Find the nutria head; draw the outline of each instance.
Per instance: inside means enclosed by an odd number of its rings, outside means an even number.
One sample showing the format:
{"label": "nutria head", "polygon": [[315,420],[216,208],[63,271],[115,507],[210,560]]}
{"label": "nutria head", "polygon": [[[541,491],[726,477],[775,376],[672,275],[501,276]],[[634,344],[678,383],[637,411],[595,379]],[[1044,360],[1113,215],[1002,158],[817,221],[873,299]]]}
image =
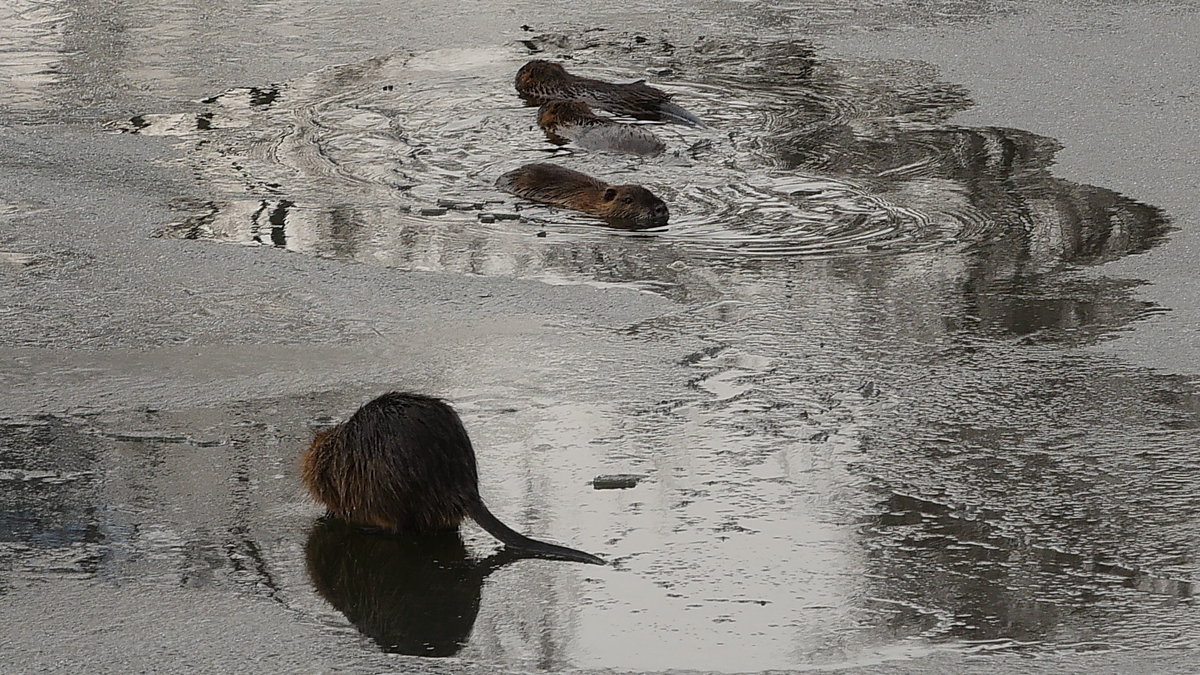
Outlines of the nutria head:
{"label": "nutria head", "polygon": [[612,185],[605,188],[602,194],[600,207],[606,220],[611,226],[633,229],[642,229],[667,225],[670,214],[665,203],[643,186],[632,184],[623,185]]}
{"label": "nutria head", "polygon": [[544,104],[539,108],[538,117],[538,123],[540,127],[547,130],[569,125],[583,123],[598,119],[587,104],[579,100],[553,100]]}
{"label": "nutria head", "polygon": [[553,84],[569,77],[568,73],[560,64],[542,60],[532,60],[518,70],[515,80],[515,87],[520,92]]}

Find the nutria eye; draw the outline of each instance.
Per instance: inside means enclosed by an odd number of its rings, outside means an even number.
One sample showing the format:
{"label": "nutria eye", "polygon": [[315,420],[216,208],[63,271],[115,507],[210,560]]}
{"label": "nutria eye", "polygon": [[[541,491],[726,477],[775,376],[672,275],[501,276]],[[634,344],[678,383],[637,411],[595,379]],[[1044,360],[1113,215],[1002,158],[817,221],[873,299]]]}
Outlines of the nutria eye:
{"label": "nutria eye", "polygon": [[625,197],[621,199],[622,202],[628,204],[632,204],[634,200],[630,197]]}

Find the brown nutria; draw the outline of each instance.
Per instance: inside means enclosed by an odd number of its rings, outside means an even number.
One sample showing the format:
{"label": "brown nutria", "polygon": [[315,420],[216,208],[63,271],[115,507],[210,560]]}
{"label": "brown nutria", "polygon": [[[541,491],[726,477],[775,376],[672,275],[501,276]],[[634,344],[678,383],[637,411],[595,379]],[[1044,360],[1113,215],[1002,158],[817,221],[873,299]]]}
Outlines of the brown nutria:
{"label": "brown nutria", "polygon": [[667,206],[649,190],[634,184],[610,185],[588,175],[550,163],[532,163],[508,172],[498,178],[496,184],[498,188],[522,198],[600,216],[611,226],[624,229],[644,229],[666,225],[670,216]]}
{"label": "brown nutria", "polygon": [[671,94],[645,84],[644,79],[621,85],[569,74],[560,64],[542,60],[532,60],[519,69],[515,79],[515,87],[520,96],[530,105],[540,105],[551,100],[579,99],[592,106],[619,115],[627,115],[642,120],[665,121],[703,127],[703,123],[694,115],[671,101]]}
{"label": "brown nutria", "polygon": [[423,533],[457,528],[467,516],[506,545],[542,556],[603,565],[603,559],[577,550],[533,540],[510,529],[487,510],[478,491],[477,465],[473,447],[457,413],[445,401],[424,395],[391,392],[366,403],[346,421],[318,434],[302,457],[302,479],[313,497],[325,506],[331,514],[354,525],[394,532]]}
{"label": "brown nutria", "polygon": [[641,126],[620,123],[595,115],[587,104],[578,100],[554,100],[544,104],[539,108],[538,123],[550,141],[561,144],[572,142],[584,149],[620,153],[654,156],[661,154],[666,146],[657,136]]}

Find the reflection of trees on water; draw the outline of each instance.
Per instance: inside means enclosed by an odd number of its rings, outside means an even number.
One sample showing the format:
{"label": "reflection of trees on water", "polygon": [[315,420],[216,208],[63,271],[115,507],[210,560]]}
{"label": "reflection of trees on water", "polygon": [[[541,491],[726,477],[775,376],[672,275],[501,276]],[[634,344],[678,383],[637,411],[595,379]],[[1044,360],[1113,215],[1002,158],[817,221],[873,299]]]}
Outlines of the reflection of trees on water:
{"label": "reflection of trees on water", "polygon": [[[1117,317],[1107,303],[1122,284],[1104,282],[1077,285],[1068,293],[1054,292],[1064,282],[1043,277],[1067,264],[1099,262],[1147,250],[1161,240],[1169,227],[1161,211],[1103,188],[1081,185],[1053,176],[1049,170],[1059,146],[1052,140],[1016,129],[959,127],[943,121],[969,103],[955,86],[935,82],[893,90],[879,79],[850,83],[838,67],[815,68],[809,79],[813,93],[794,109],[776,106],[768,117],[769,127],[760,146],[766,159],[782,169],[825,173],[860,184],[892,201],[917,207],[930,221],[953,223],[959,240],[970,248],[959,287],[965,316],[984,329],[995,329],[1020,335],[1053,328],[1076,329],[1093,323],[1109,329],[1136,316],[1140,308],[1121,301]],[[790,59],[795,48],[781,47]]]}
{"label": "reflection of trees on water", "polygon": [[774,105],[761,145],[767,160],[781,169],[816,171],[849,178],[883,194],[910,194],[909,182],[928,194],[928,199],[951,201],[960,194],[971,208],[958,215],[962,225],[960,239],[970,243],[985,242],[994,237],[1024,237],[1030,259],[1043,262],[1089,262],[1146,250],[1163,236],[1167,224],[1159,211],[1098,187],[1077,185],[1049,173],[1058,144],[1050,139],[1016,129],[959,127],[944,121],[970,103],[956,87],[937,81],[895,90],[896,83],[877,78],[861,81],[857,73],[831,68],[818,69],[812,77],[803,81],[811,90],[800,106]]}
{"label": "reflection of trees on water", "polygon": [[[0,555],[0,592],[12,582],[7,575],[15,568],[37,567],[31,560],[53,565],[61,572],[91,574],[96,572],[103,560],[98,545],[106,538],[99,519],[97,459],[92,439],[73,426],[53,418],[0,423],[0,541],[5,550]],[[8,556],[17,547],[30,547],[20,555],[29,559],[18,563]]]}
{"label": "reflection of trees on water", "polygon": [[[889,195],[916,195],[926,213],[957,219],[965,249],[914,275],[900,265],[839,263],[839,274],[877,301],[857,338],[857,349],[872,356],[868,375],[889,391],[895,408],[880,415],[860,445],[866,456],[859,469],[894,492],[880,505],[885,514],[862,530],[873,594],[943,616],[934,630],[924,614],[883,612],[896,632],[965,639],[1102,643],[1132,616],[1144,617],[1146,635],[1173,620],[1146,607],[1164,595],[1173,607],[1191,594],[1188,568],[1162,569],[1166,561],[1180,561],[1186,536],[1176,523],[1152,515],[1160,511],[1194,513],[1199,504],[1157,479],[1163,466],[1127,460],[1132,453],[1192,456],[1195,437],[1156,434],[1180,412],[1163,415],[1151,401],[1161,391],[1179,384],[1124,372],[1101,359],[1072,351],[1070,345],[1091,343],[1143,315],[1150,307],[1130,296],[1131,283],[1079,274],[1073,267],[1146,251],[1164,238],[1168,222],[1159,210],[1095,186],[1077,184],[1050,175],[1055,143],[1020,130],[943,127],[907,123],[881,133],[875,124],[859,135],[851,123],[834,122],[839,131],[813,137],[784,134],[777,155],[786,166],[831,172]],[[899,503],[901,491],[930,497],[921,506]],[[1170,462],[1194,480],[1190,459]],[[917,339],[906,346],[895,344],[897,334]],[[1122,639],[1146,640],[1130,629]],[[965,513],[943,513],[963,504]]]}
{"label": "reflection of trees on water", "polygon": [[[155,582],[186,588],[236,586],[247,592],[279,600],[277,582],[253,523],[255,495],[251,452],[244,445],[229,452],[206,447],[201,453],[183,435],[99,430],[76,418],[49,418],[0,426],[0,481],[5,487],[0,499],[0,530],[9,543],[28,548],[15,567],[27,582],[62,576],[93,579],[120,584]],[[196,484],[195,475],[211,475],[218,464],[227,479]],[[9,581],[0,574],[0,589]]]}
{"label": "reflection of trees on water", "polygon": [[[778,169],[828,173],[957,225],[963,249],[889,259],[840,258],[829,267],[846,285],[846,344],[862,358],[839,363],[841,380],[868,379],[886,393],[888,406],[872,412],[854,467],[886,495],[878,515],[864,524],[860,535],[870,557],[864,574],[867,595],[880,599],[880,619],[895,634],[990,640],[1094,642],[1133,640],[1151,645],[1186,622],[1196,564],[1187,522],[1200,510],[1200,499],[1185,487],[1197,481],[1195,397],[1184,382],[1127,371],[1100,356],[1072,349],[1125,326],[1151,308],[1129,296],[1130,283],[1077,273],[1073,267],[1146,251],[1163,239],[1169,225],[1161,211],[1102,188],[1072,183],[1050,174],[1056,143],[1021,130],[957,128],[943,121],[964,102],[950,90],[926,89],[944,108],[889,91],[873,99],[866,87],[821,79],[835,72],[816,66],[811,76],[815,93],[793,109],[774,105],[765,117],[771,126],[758,150]],[[822,330],[815,313],[788,302],[775,324]],[[747,348],[762,325],[723,340]],[[780,351],[802,353],[813,348],[797,335]],[[852,102],[821,98],[840,89]],[[779,295],[760,310],[780,312]]]}

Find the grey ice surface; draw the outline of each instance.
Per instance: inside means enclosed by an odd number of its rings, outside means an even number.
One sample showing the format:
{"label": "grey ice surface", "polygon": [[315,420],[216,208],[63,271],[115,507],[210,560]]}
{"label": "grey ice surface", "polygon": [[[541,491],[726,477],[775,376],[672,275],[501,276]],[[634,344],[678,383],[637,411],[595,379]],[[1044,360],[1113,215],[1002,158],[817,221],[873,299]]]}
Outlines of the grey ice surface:
{"label": "grey ice surface", "polygon": [[[1189,3],[1063,2],[1038,7],[1002,2],[651,3],[437,3],[266,2],[234,6],[129,0],[109,3],[16,0],[0,11],[0,337],[0,662],[6,672],[634,672],[827,670],[845,672],[1196,672],[1200,654],[1194,598],[1200,470],[1196,253],[1200,99],[1193,70],[1200,19]],[[371,396],[393,388],[445,395],[459,408],[480,454],[482,491],[498,515],[521,531],[606,555],[610,568],[521,560],[482,581],[469,636],[452,659],[389,655],[313,585],[317,508],[302,494],[295,460],[313,428],[343,418]],[[392,162],[418,177],[413,203],[502,199],[471,166],[500,167],[519,158],[454,154],[480,141],[465,132],[496,124],[513,144],[540,142],[508,88],[518,40],[539,37],[551,55],[569,54],[602,75],[633,80],[652,70],[703,106],[739,111],[737,97],[696,69],[711,62],[746,80],[762,75],[761,125],[701,139],[715,149],[659,164],[594,164],[594,172],[649,176],[686,206],[661,241],[595,235],[534,210],[538,223],[477,223],[472,211],[416,221],[371,182]],[[957,216],[995,184],[1016,185],[1029,222],[1049,222],[1090,198],[1131,231],[1158,208],[1173,230],[1151,246],[1132,246],[1115,226],[1105,254],[1075,264],[1057,228],[1026,257],[920,246],[889,256],[893,240],[847,255],[748,264],[707,258],[713,240],[702,210],[740,196],[750,205],[727,215],[772,222],[779,185],[858,208],[845,185],[875,187],[879,200]],[[759,157],[754,134],[786,136],[806,119],[798,106],[769,107],[778,62],[726,47],[799,38],[814,40],[823,92],[841,118],[828,147],[892,148],[906,132],[919,156],[927,130],[991,147],[968,177],[941,175],[920,161],[886,169],[913,179],[892,183],[832,154],[825,173],[793,185],[776,146],[742,193],[726,192],[711,164]],[[450,63],[498,82],[471,126],[449,129],[409,155],[359,139],[414,138],[438,122],[391,128],[344,102],[385,81],[413,117],[438,105],[421,97],[429,66]],[[884,125],[856,86],[883,81],[880,108],[910,97],[950,113]],[[254,245],[239,227],[293,200],[289,246]],[[200,100],[233,90],[278,86],[285,94],[268,112]],[[653,476],[632,490],[591,490],[592,477],[628,472]],[[668,65],[658,41],[684,47],[722,32],[730,38]],[[463,529],[471,556],[484,559],[496,545],[473,527]],[[193,130],[212,111],[229,134],[211,142]],[[154,235],[200,221],[201,240]],[[1046,288],[1009,284],[1022,266]],[[118,133],[140,115],[156,133]],[[1061,145],[1051,168],[1037,164],[1051,140]],[[673,147],[706,147],[699,136],[670,137]]]}

